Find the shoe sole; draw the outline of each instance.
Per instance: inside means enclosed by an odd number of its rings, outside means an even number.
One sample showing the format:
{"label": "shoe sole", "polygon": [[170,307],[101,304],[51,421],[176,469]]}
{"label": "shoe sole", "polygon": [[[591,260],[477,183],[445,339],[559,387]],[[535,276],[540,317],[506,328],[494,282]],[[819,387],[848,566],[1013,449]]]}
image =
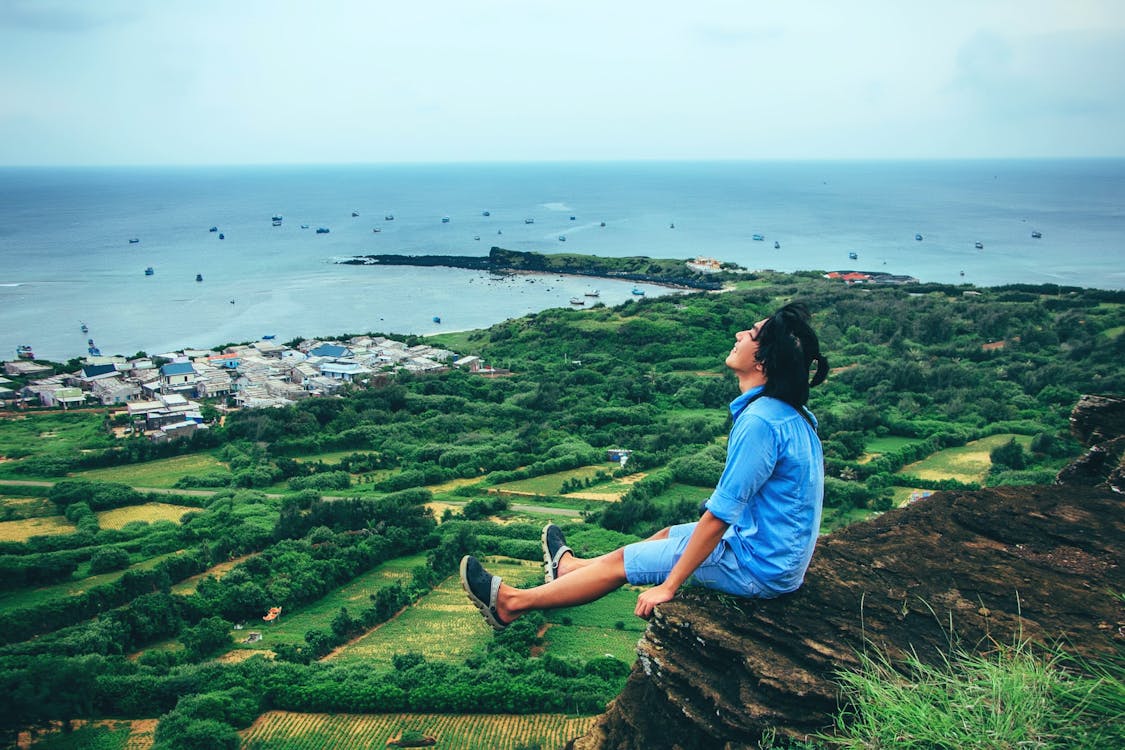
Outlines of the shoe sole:
{"label": "shoe sole", "polygon": [[[541,534],[541,545],[543,550],[544,572],[544,579],[545,583],[549,583],[555,580],[557,576],[553,575],[554,567],[554,562],[548,546],[547,537],[547,531],[549,527],[555,524],[550,524],[545,525]],[[562,548],[573,552],[569,547],[564,544]]]}

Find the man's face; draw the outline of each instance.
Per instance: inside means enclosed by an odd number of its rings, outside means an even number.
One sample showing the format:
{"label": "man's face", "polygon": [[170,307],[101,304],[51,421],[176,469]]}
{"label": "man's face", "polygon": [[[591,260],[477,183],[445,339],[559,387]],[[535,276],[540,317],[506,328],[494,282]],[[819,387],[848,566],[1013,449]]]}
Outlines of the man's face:
{"label": "man's face", "polygon": [[760,365],[755,359],[758,348],[758,337],[762,327],[768,320],[764,319],[755,324],[751,329],[740,331],[735,334],[735,343],[725,361],[725,365],[736,373],[741,374],[761,370]]}

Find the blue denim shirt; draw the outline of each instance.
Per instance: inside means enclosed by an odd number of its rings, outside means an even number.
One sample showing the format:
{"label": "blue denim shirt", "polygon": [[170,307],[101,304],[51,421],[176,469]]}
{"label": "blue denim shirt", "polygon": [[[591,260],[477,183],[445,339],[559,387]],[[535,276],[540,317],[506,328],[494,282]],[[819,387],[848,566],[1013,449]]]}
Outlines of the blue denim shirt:
{"label": "blue denim shirt", "polygon": [[821,518],[824,483],[824,464],[821,444],[815,430],[816,419],[808,412],[809,420],[787,403],[768,397],[758,397],[763,388],[757,387],[741,395],[729,405],[735,418],[730,434],[725,468],[716,488],[706,505],[713,515],[730,524],[723,538],[735,554],[742,566],[770,592],[776,595],[795,590],[801,585],[817,539]]}

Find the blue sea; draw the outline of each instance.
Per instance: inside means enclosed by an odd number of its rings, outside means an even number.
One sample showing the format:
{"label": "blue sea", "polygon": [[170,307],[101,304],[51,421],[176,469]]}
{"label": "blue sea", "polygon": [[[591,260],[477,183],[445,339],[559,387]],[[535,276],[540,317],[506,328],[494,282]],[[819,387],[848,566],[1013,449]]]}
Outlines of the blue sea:
{"label": "blue sea", "polygon": [[[31,345],[39,358],[61,361],[86,354],[88,338],[105,354],[157,353],[275,336],[279,341],[375,331],[396,335],[479,328],[545,308],[563,306],[595,285],[608,305],[632,298],[630,283],[553,276],[496,278],[463,269],[341,266],[336,260],[369,253],[486,255],[493,244],[513,250],[684,258],[708,256],[752,269],[881,271],[931,281],[992,286],[1017,282],[1125,289],[1125,160],[1058,161],[586,163],[145,168],[0,168],[0,359],[11,359],[18,344]],[[648,296],[670,291],[642,285]]]}

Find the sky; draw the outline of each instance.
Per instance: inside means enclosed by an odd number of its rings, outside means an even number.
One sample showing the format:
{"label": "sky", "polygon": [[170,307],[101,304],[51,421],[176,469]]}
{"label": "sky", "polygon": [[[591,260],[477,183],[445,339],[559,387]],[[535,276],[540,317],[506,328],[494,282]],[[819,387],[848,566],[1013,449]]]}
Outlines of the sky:
{"label": "sky", "polygon": [[163,165],[620,160],[1047,158],[1125,156],[1125,0],[673,0],[473,0],[317,0],[0,0],[0,165]]}

